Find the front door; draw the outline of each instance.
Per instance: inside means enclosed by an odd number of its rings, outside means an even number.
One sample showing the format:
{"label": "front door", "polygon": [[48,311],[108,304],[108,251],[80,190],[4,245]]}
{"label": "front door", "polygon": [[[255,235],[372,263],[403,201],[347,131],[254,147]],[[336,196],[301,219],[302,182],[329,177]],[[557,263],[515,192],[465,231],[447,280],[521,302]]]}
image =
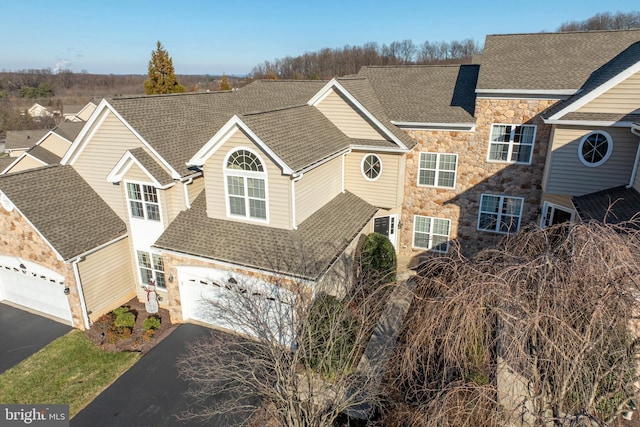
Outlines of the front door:
{"label": "front door", "polygon": [[389,238],[389,239],[397,250],[397,239],[397,216],[396,214],[388,216],[374,218],[374,232],[384,235]]}

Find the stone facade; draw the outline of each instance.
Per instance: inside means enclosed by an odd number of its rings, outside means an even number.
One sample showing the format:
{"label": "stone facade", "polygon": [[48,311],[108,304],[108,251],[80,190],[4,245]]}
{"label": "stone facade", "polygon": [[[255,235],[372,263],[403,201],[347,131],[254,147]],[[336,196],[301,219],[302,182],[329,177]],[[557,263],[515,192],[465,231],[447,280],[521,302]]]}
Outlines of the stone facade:
{"label": "stone facade", "polygon": [[[475,109],[476,127],[475,132],[449,131],[412,130],[406,132],[418,143],[407,156],[402,217],[402,228],[400,234],[400,254],[411,259],[411,264],[415,264],[428,254],[425,250],[412,247],[414,215],[451,219],[450,240],[459,245],[463,254],[470,256],[485,247],[496,244],[504,235],[477,230],[480,198],[482,194],[524,197],[521,227],[538,219],[542,193],[542,180],[551,127],[544,124],[539,114],[557,101],[553,100],[529,99],[506,99],[478,98]],[[537,126],[531,165],[487,162],[491,124],[533,124]],[[458,154],[455,190],[417,186],[420,152],[432,152]]]}
{"label": "stone facade", "polygon": [[0,242],[0,255],[20,257],[43,266],[64,276],[66,285],[70,291],[68,298],[72,314],[73,326],[79,329],[85,329],[84,319],[82,311],[78,289],[73,270],[73,266],[69,263],[59,260],[49,245],[24,218],[15,208],[10,212],[0,208],[0,234],[2,238]]}

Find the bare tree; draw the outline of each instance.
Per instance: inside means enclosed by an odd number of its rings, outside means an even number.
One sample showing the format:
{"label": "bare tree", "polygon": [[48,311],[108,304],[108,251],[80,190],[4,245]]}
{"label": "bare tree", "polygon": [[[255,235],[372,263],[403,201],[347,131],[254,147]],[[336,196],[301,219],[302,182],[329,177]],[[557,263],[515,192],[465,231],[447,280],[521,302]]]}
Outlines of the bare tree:
{"label": "bare tree", "polygon": [[627,13],[618,11],[614,15],[610,12],[599,13],[582,21],[571,21],[563,23],[557,30],[566,32],[579,31],[612,30],[640,28],[640,12],[636,11],[627,12]]}
{"label": "bare tree", "polygon": [[[233,293],[233,297],[206,301],[206,305],[218,322],[245,335],[220,342],[210,338],[191,346],[178,363],[180,375],[192,384],[188,395],[195,401],[192,411],[182,414],[182,418],[208,420],[217,417],[232,417],[242,413],[247,416],[260,408],[265,418],[275,425],[318,427],[332,425],[342,412],[365,405],[375,406],[377,399],[377,385],[373,380],[376,373],[356,371],[356,366],[376,323],[385,300],[383,295],[389,287],[371,287],[364,291],[362,282],[351,287],[348,280],[331,283],[329,287],[341,298],[317,291],[310,283],[274,279],[272,291],[250,281],[226,285]],[[212,405],[212,398],[221,393],[230,394],[233,399],[220,406]]]}
{"label": "bare tree", "polygon": [[640,232],[635,224],[630,227],[590,223],[527,230],[506,238],[498,249],[484,251],[472,260],[454,256],[435,259],[424,266],[419,277],[418,291],[388,378],[388,395],[391,402],[386,418],[387,425],[446,426],[462,425],[491,426],[505,425],[516,420],[523,425],[610,425],[620,413],[634,408],[637,389],[638,332],[636,318],[638,311],[638,278],[640,274]]}

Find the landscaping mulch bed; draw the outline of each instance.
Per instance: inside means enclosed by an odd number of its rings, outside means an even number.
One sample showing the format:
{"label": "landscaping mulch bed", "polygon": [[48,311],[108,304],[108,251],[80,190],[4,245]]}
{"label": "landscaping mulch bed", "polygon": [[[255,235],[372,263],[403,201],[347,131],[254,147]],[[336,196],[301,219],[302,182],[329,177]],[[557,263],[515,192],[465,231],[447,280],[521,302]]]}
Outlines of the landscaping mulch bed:
{"label": "landscaping mulch bed", "polygon": [[[168,309],[159,308],[158,313],[152,314],[147,313],[145,309],[145,304],[135,298],[123,305],[136,315],[136,319],[135,324],[131,331],[131,335],[113,339],[112,334],[110,334],[109,329],[113,323],[113,316],[110,312],[98,319],[92,324],[91,328],[85,331],[86,336],[99,347],[107,351],[120,352],[120,351],[143,352],[147,352],[173,331],[177,325],[171,325]],[[161,321],[160,327],[151,334],[145,330],[143,325],[145,320],[151,316],[158,317]]]}

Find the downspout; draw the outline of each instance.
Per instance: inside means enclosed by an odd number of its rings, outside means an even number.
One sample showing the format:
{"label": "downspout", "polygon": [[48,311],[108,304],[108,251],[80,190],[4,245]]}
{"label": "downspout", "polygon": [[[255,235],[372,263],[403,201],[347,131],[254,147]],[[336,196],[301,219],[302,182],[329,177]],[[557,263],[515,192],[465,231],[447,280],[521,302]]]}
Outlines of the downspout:
{"label": "downspout", "polygon": [[85,324],[85,328],[88,329],[90,328],[90,323],[87,310],[84,293],[82,287],[78,266],[78,263],[84,259],[80,257],[73,260],[71,264],[73,268],[74,275],[76,282],[83,315],[83,319]]}
{"label": "downspout", "polygon": [[300,172],[293,175],[291,190],[291,194],[292,208],[291,207],[292,216],[291,220],[294,231],[297,229],[296,212],[296,200],[295,187],[295,183],[302,179],[304,172]]}
{"label": "downspout", "polygon": [[[629,184],[625,187],[628,189],[632,187],[635,181],[637,174],[638,168],[638,164],[640,161],[640,141],[638,145],[638,146],[634,163],[634,166],[631,174]],[[640,131],[632,127],[631,132],[635,135],[640,137]]]}
{"label": "downspout", "polygon": [[190,179],[184,182],[183,183],[184,196],[185,200],[185,205],[187,209],[190,209],[191,207],[189,199],[189,194],[188,185],[192,184],[193,180],[193,178],[190,178]]}

